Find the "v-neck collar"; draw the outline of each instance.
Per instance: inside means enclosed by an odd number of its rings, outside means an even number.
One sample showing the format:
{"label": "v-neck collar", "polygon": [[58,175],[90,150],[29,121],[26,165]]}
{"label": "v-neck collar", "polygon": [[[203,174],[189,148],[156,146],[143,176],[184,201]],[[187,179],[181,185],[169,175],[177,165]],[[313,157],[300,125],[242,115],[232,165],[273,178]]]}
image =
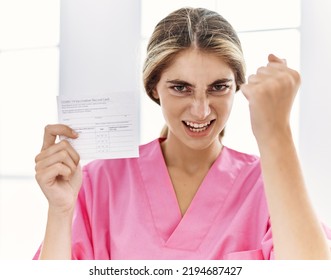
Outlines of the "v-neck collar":
{"label": "v-neck collar", "polygon": [[150,204],[151,211],[154,221],[155,226],[166,247],[184,250],[196,250],[204,239],[210,229],[224,202],[236,176],[226,170],[228,156],[228,151],[226,147],[223,148],[220,154],[207,173],[184,216],[182,217],[172,183],[165,162],[160,145],[160,138],[148,144],[141,147],[139,160],[139,164],[143,181]]}

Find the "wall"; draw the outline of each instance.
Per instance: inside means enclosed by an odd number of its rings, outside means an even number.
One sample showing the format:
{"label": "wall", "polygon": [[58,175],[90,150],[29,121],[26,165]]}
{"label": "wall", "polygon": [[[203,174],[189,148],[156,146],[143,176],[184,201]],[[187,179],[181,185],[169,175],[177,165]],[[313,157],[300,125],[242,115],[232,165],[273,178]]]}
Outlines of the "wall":
{"label": "wall", "polygon": [[302,83],[300,101],[300,138],[299,142],[300,154],[306,178],[314,204],[321,218],[331,226],[331,166],[330,162],[331,156],[331,92],[329,85],[331,69],[331,39],[330,34],[331,30],[330,25],[331,2],[326,0],[318,0],[314,1],[302,0],[301,50],[301,65]]}
{"label": "wall", "polygon": [[[8,126],[8,133],[0,138],[1,145],[0,162],[1,168],[0,175],[0,259],[31,259],[43,239],[47,214],[47,202],[34,179],[34,157],[40,150],[42,140],[43,128],[46,124],[56,122],[56,101],[55,97],[58,93],[63,94],[101,94],[113,91],[132,91],[138,94],[139,77],[140,15],[140,1],[123,0],[119,1],[95,0],[63,0],[61,4],[60,72],[60,86],[58,90],[58,55],[52,60],[43,54],[30,57],[24,68],[18,63],[7,69],[0,67],[0,78],[4,78],[0,83],[0,93],[3,101],[5,96],[11,102],[1,102],[1,126]],[[40,14],[40,18],[35,19],[37,25],[31,27],[29,11],[43,4],[51,10],[50,2],[45,3],[40,1],[26,2],[24,7],[13,4],[14,8],[5,12],[13,14],[9,17],[14,22],[19,22],[19,30],[29,38],[30,30],[37,27],[42,29],[41,35],[51,33],[52,29],[42,26],[48,14]],[[11,53],[2,53],[2,43],[0,40],[0,62]],[[11,72],[19,74],[11,76],[25,79],[9,80],[6,75]],[[0,28],[0,36],[5,31],[12,30],[12,26],[7,24],[6,29]],[[11,92],[4,92],[3,84],[13,83],[8,87]],[[11,157],[4,158],[4,149],[9,149]],[[48,73],[49,64],[54,65],[54,73]],[[27,19],[19,17],[21,10],[27,14]],[[28,60],[23,56],[25,52],[21,50],[22,55],[17,60]],[[45,53],[50,52],[48,44],[45,48]],[[23,86],[22,90],[15,90],[19,85]],[[35,95],[35,87],[40,95]],[[20,97],[20,102],[12,106]],[[10,109],[4,112],[5,105]],[[35,73],[32,80],[30,72]],[[34,106],[27,106],[35,101]],[[23,175],[18,177],[18,173]]]}

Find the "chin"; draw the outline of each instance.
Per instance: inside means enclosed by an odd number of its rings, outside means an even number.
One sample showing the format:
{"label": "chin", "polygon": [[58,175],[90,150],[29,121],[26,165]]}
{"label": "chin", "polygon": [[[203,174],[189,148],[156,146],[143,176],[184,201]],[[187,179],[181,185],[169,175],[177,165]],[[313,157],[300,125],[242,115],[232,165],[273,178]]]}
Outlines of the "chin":
{"label": "chin", "polygon": [[215,137],[210,137],[203,139],[186,139],[183,141],[182,141],[184,145],[193,150],[200,151],[206,150],[207,149],[214,145],[216,142],[216,144],[220,144],[219,137],[217,134]]}

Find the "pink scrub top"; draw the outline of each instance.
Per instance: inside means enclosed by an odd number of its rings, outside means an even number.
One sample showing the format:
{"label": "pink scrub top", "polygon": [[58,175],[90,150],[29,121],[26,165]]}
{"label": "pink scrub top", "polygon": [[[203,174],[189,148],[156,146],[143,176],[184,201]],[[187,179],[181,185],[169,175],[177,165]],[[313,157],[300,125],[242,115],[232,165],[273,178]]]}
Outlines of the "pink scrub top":
{"label": "pink scrub top", "polygon": [[[273,243],[269,215],[263,185],[259,158],[224,147],[201,184],[186,213],[182,217],[160,146],[161,138],[140,147],[140,158],[101,160],[90,162],[83,170],[83,183],[76,206],[73,222],[72,245],[72,259],[164,259],[269,259],[273,259]],[[39,252],[33,258],[38,258]]]}

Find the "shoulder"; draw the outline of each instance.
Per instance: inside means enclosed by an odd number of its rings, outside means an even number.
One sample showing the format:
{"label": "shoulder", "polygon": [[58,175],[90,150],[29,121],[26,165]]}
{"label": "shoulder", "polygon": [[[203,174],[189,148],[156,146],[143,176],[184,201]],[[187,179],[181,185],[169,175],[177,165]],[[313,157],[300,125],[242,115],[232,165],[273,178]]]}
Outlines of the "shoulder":
{"label": "shoulder", "polygon": [[220,170],[227,173],[229,178],[231,178],[232,182],[241,187],[239,188],[246,188],[250,189],[254,186],[259,188],[263,186],[262,171],[261,172],[260,158],[255,155],[237,151],[228,147],[224,147],[221,155],[220,166]]}
{"label": "shoulder", "polygon": [[257,155],[251,154],[246,153],[235,150],[228,147],[224,146],[222,153],[222,156],[230,163],[242,166],[259,166],[260,164],[260,159]]}
{"label": "shoulder", "polygon": [[241,152],[225,147],[225,149],[223,150],[226,163],[225,169],[228,175],[232,180],[232,193],[231,193],[234,203],[238,202],[242,205],[248,205],[243,202],[249,202],[249,205],[254,205],[260,209],[265,209],[266,203],[264,189],[264,185],[260,161],[260,158],[256,155]]}

